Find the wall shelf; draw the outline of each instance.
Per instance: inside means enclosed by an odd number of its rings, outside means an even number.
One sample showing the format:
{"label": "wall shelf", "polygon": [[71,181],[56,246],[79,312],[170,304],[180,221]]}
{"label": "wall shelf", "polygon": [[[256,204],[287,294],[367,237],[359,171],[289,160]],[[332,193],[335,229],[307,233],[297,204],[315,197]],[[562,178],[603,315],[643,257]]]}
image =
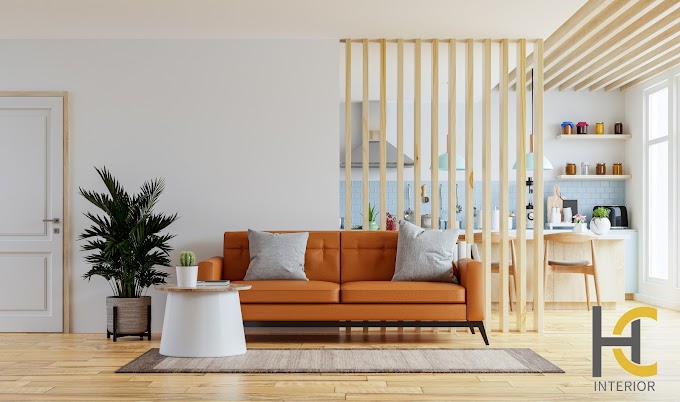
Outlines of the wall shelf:
{"label": "wall shelf", "polygon": [[556,136],[556,138],[562,140],[562,139],[567,140],[627,140],[632,138],[632,134],[570,134],[568,135],[562,134]]}
{"label": "wall shelf", "polygon": [[631,179],[632,175],[558,175],[557,178],[559,180],[617,180],[619,181]]}

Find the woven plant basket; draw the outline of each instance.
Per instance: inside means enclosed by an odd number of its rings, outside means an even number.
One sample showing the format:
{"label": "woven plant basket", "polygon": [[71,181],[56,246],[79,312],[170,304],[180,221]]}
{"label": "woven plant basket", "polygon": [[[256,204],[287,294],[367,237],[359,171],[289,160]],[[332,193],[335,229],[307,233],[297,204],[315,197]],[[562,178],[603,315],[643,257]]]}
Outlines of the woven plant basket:
{"label": "woven plant basket", "polygon": [[110,296],[106,298],[107,318],[107,328],[109,332],[113,332],[113,307],[117,306],[117,333],[121,335],[130,334],[139,334],[147,332],[148,314],[148,308],[151,304],[151,296],[146,296],[135,298],[125,298]]}

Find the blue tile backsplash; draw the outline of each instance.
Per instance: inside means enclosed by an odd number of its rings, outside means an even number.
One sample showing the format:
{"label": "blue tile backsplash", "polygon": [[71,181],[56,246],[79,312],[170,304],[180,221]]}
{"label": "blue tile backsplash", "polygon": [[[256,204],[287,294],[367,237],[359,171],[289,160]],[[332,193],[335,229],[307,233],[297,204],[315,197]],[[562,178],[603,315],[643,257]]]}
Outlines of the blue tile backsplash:
{"label": "blue tile backsplash", "polygon": [[[545,206],[546,198],[553,193],[553,184],[560,184],[562,198],[578,200],[579,214],[586,215],[590,221],[593,207],[597,205],[625,205],[625,181],[556,181],[545,181],[543,202]],[[362,186],[361,181],[352,181],[352,225],[361,225],[362,221],[361,209],[362,195]],[[396,181],[388,181],[386,197],[388,212],[401,218],[404,213],[396,214],[397,204]],[[379,205],[380,199],[379,189],[380,185],[379,181],[369,181],[369,200],[372,205]],[[509,182],[510,195],[509,200],[509,211],[516,211],[516,187],[514,182]],[[475,182],[474,204],[477,208],[481,209],[482,197],[482,182]],[[495,181],[492,184],[491,209],[499,205],[499,182]],[[340,181],[340,216],[345,217],[345,181]],[[463,181],[458,181],[458,203],[465,211],[464,188]],[[413,182],[405,182],[403,195],[405,208],[407,207],[406,200],[407,183],[411,185],[412,207],[415,201],[413,194],[414,189]],[[432,189],[429,180],[421,183],[427,185],[427,195],[431,198],[438,195],[438,189]],[[443,182],[443,205],[445,210],[448,203],[448,183]],[[431,203],[421,204],[421,213],[426,214],[431,212]],[[464,211],[457,216],[459,221],[464,221]],[[522,185],[521,190],[526,192],[526,186]],[[421,189],[416,189],[415,193],[419,195]]]}

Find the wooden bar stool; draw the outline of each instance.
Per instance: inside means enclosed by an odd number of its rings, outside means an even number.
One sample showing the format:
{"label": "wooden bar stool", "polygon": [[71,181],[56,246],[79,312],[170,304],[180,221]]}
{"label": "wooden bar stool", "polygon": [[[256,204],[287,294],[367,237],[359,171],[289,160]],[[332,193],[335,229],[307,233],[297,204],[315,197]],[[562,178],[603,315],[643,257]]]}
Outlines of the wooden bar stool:
{"label": "wooden bar stool", "polygon": [[[509,263],[509,275],[513,277],[514,281],[508,281],[509,303],[510,310],[513,310],[512,292],[513,288],[516,296],[517,282],[517,277],[515,274],[515,240],[515,236],[509,236],[511,259]],[[501,235],[495,232],[491,232],[491,245],[499,245],[501,241]],[[498,274],[500,270],[500,265],[498,261],[491,261],[491,273],[494,274],[494,273]],[[482,244],[482,233],[474,233],[474,240],[475,244]]]}
{"label": "wooden bar stool", "polygon": [[[559,233],[544,235],[545,246],[544,261],[544,292],[547,281],[547,275],[549,271],[556,273],[570,273],[583,274],[585,283],[587,304],[588,312],[591,309],[588,282],[588,275],[593,275],[594,281],[597,305],[601,306],[599,291],[595,244],[596,237],[592,235],[580,233],[567,232],[565,233]],[[550,242],[558,244],[580,244],[590,242],[591,250],[591,261],[584,260],[562,261],[553,260],[549,256],[549,249],[548,247]]]}

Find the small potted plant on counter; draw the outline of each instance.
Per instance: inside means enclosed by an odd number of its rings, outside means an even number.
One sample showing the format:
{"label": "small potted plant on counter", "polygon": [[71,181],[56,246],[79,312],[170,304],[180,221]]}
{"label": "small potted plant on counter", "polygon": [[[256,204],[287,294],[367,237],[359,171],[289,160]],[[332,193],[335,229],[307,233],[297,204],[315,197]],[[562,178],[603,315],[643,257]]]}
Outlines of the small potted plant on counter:
{"label": "small potted plant on counter", "polygon": [[608,217],[610,212],[609,209],[602,207],[597,207],[593,212],[593,217],[590,223],[590,229],[594,234],[598,235],[602,235],[607,234],[611,227],[611,223]]}
{"label": "small potted plant on counter", "polygon": [[379,215],[378,211],[376,209],[376,205],[372,205],[369,203],[368,215],[369,225],[369,230],[374,231],[380,230],[380,226],[378,222],[377,222]]}
{"label": "small potted plant on counter", "polygon": [[187,288],[195,288],[197,284],[198,268],[196,264],[196,257],[194,253],[190,251],[184,251],[180,253],[180,266],[176,266],[177,284],[178,287]]}
{"label": "small potted plant on counter", "polygon": [[584,233],[587,231],[586,224],[586,216],[578,214],[577,214],[573,216],[574,225],[573,232],[578,233]]}

